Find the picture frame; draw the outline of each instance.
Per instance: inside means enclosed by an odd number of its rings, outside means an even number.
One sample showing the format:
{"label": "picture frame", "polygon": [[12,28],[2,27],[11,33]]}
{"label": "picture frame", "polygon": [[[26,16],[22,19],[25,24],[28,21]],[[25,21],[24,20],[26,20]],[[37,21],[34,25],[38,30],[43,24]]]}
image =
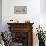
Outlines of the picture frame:
{"label": "picture frame", "polygon": [[14,9],[14,14],[27,14],[27,6],[15,6]]}

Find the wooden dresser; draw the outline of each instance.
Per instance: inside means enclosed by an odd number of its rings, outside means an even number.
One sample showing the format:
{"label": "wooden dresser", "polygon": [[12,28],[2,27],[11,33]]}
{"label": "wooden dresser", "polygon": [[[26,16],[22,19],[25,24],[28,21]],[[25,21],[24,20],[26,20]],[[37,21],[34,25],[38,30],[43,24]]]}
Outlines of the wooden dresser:
{"label": "wooden dresser", "polygon": [[[32,25],[34,24],[32,23],[6,23],[9,25],[8,29],[9,27],[9,31],[11,31],[12,35],[13,42],[14,41],[18,43],[22,43],[22,45],[20,46],[33,46],[33,30],[31,29],[33,29]],[[18,46],[19,46],[19,45],[18,44]]]}

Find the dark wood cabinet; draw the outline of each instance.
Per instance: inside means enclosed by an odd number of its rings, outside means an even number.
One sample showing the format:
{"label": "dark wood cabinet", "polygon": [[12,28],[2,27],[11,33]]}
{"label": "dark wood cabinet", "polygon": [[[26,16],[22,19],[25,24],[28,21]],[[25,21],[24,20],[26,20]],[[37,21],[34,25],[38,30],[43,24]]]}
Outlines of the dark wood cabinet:
{"label": "dark wood cabinet", "polygon": [[33,29],[32,25],[34,24],[32,23],[6,23],[10,26],[8,27],[10,32],[12,33],[12,37],[13,41],[17,42],[18,43],[22,43],[23,45],[21,46],[33,46],[33,30],[31,29]]}

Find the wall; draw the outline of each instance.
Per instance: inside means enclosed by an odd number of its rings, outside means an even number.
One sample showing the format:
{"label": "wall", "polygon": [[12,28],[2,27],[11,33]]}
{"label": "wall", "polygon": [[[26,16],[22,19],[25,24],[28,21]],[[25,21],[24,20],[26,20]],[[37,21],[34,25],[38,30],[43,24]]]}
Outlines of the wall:
{"label": "wall", "polygon": [[40,0],[40,6],[41,12],[45,14],[46,12],[46,0]]}
{"label": "wall", "polygon": [[[4,27],[8,21],[11,19],[16,19],[20,21],[20,22],[24,22],[24,21],[29,19],[31,22],[37,23],[38,22],[39,24],[39,20],[40,8],[40,0],[39,1],[37,0],[33,1],[35,0],[19,0],[21,1],[15,0],[3,0],[2,3],[2,22]],[[17,5],[23,5],[27,6],[27,14],[14,14],[14,6],[16,6]],[[6,29],[5,27],[3,28]],[[38,21],[37,22],[37,20],[38,20]]]}
{"label": "wall", "polygon": [[[7,22],[11,19],[16,19],[20,21],[18,22],[25,22],[25,20],[30,20],[31,23],[34,23],[33,28],[33,37],[34,35],[33,40],[33,44],[34,46],[38,46],[38,40],[36,36],[36,26],[37,28],[40,23],[41,25],[42,26],[44,30],[46,30],[45,26],[46,28],[46,21],[45,23],[46,17],[45,13],[44,15],[42,11],[41,13],[42,9],[41,9],[44,5],[42,7],[42,2],[43,0],[40,2],[40,0],[2,0],[2,23],[3,29],[1,30],[6,31],[8,30]],[[27,14],[14,14],[14,6],[18,6],[16,5],[20,6],[18,5],[27,6]]]}
{"label": "wall", "polygon": [[2,0],[0,0],[0,31],[2,31]]}
{"label": "wall", "polygon": [[45,22],[46,18],[46,0],[40,0],[40,23],[43,28],[44,31],[46,31],[46,20]]}

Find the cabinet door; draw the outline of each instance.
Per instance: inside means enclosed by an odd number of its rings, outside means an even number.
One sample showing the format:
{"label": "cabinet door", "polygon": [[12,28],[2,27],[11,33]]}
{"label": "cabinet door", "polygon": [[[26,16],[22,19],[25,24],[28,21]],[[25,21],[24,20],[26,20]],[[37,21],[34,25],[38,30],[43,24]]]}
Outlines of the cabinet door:
{"label": "cabinet door", "polygon": [[13,39],[13,42],[18,43],[19,45],[19,43],[23,45],[21,46],[28,46],[28,32],[16,32],[14,33],[13,31],[12,35]]}
{"label": "cabinet door", "polygon": [[33,41],[32,37],[32,33],[30,32],[12,32],[12,38],[13,42],[18,43],[19,45],[19,43],[23,45],[21,46],[32,46],[32,41]]}

